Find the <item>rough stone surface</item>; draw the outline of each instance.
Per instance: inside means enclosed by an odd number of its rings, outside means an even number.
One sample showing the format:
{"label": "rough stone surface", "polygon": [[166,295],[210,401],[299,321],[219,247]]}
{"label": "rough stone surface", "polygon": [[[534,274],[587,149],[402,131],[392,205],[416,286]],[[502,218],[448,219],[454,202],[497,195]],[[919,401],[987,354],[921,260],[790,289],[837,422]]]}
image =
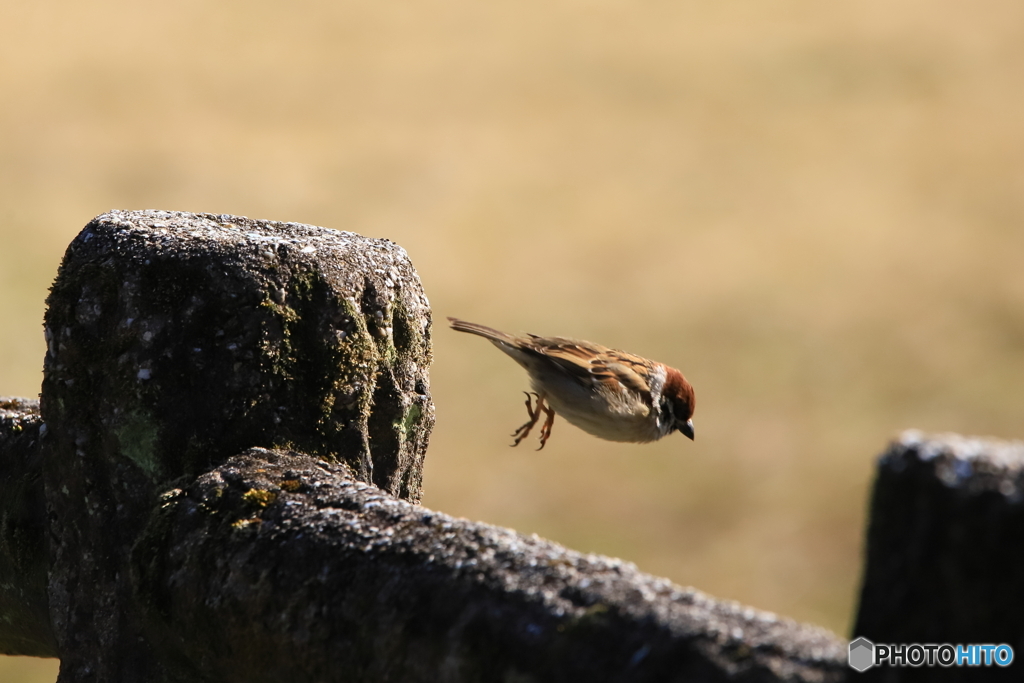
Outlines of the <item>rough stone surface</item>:
{"label": "rough stone surface", "polygon": [[42,466],[39,444],[42,422],[37,401],[0,396],[0,653],[11,655],[24,655],[52,657],[57,655],[57,645],[50,626],[47,602],[46,508],[42,480]]}
{"label": "rough stone surface", "polygon": [[[126,558],[147,520],[157,493],[174,478],[192,478],[251,446],[294,448],[327,461],[345,462],[354,476],[401,497],[417,500],[421,491],[422,461],[433,419],[427,373],[430,360],[430,309],[408,256],[395,243],[317,227],[204,214],[114,211],[94,219],[69,246],[50,294],[45,319],[46,354],[40,411],[49,428],[42,445],[51,537],[49,591],[51,622],[62,656],[62,680],[151,680],[159,667],[141,633]],[[97,668],[95,652],[120,651]]]}
{"label": "rough stone surface", "polygon": [[133,555],[133,575],[148,608],[147,632],[173,680],[266,681],[540,682],[545,681],[838,681],[845,670],[845,644],[826,631],[704,595],[645,574],[624,561],[574,552],[548,541],[438,513],[395,498],[354,479],[344,468],[296,454],[252,449],[188,483],[168,489]]}
{"label": "rough stone surface", "polygon": [[[95,218],[69,246],[49,298],[45,331],[47,346],[42,406],[45,420],[63,424],[58,440],[74,427],[82,452],[112,451],[141,476],[153,481],[203,471],[219,459],[250,446],[281,446],[348,463],[355,475],[401,497],[419,499],[422,459],[434,414],[427,387],[430,358],[430,316],[428,303],[406,252],[392,242],[307,225],[261,221],[234,216],[152,211],[114,211]],[[64,415],[66,405],[75,405],[75,413]]]}
{"label": "rough stone surface", "polygon": [[[876,643],[1010,644],[1020,658],[1024,653],[1024,586],[1020,576],[1024,561],[1024,443],[948,435],[928,436],[912,430],[903,434],[880,459],[870,512],[865,573],[854,636],[864,636]],[[1020,680],[1024,665],[1017,660],[1008,668],[873,668],[864,674],[865,679],[892,681]]]}

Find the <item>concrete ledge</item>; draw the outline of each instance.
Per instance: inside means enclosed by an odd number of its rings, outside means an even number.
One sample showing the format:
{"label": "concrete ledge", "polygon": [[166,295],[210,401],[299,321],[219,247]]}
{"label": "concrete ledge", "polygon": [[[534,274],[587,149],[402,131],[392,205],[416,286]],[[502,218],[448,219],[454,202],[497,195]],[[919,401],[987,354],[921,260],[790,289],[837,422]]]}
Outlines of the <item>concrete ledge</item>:
{"label": "concrete ledge", "polygon": [[135,548],[134,570],[163,642],[173,644],[177,655],[163,660],[189,663],[179,676],[200,675],[219,681],[518,681],[838,681],[845,668],[845,644],[826,631],[711,597],[643,573],[624,561],[574,552],[549,541],[438,513],[393,497],[355,480],[343,469],[303,455],[255,449],[234,458],[186,486],[169,490],[143,541]]}

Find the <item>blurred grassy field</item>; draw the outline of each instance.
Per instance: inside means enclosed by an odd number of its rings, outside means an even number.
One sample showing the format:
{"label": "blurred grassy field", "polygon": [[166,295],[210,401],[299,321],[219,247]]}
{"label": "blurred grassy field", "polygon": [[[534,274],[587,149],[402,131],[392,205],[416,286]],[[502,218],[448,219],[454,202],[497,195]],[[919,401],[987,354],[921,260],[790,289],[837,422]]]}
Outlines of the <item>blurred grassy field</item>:
{"label": "blurred grassy field", "polygon": [[[1021,438],[1024,383],[1024,5],[1010,0],[828,3],[689,0],[296,2],[0,2],[0,394],[35,395],[41,378],[43,299],[66,244],[91,217],[111,208],[178,209],[304,222],[393,239],[410,251],[439,320],[451,314],[505,329],[582,337],[678,365],[697,389],[696,443],[678,436],[646,447],[599,442],[559,421],[546,450],[508,449],[508,434],[523,421],[524,373],[487,343],[436,326],[432,387],[439,418],[428,458],[424,504],[441,510],[547,536],[578,549],[619,556],[681,584],[847,632],[858,583],[865,506],[874,456],[903,427]],[[0,658],[0,679],[21,683],[54,680],[56,663]]]}

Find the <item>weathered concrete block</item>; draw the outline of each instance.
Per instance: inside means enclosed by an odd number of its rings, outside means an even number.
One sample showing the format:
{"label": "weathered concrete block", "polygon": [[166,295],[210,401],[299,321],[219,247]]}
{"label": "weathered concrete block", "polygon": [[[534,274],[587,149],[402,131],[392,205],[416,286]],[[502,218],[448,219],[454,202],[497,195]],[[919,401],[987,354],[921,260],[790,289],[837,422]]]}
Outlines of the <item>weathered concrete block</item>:
{"label": "weathered concrete block", "polygon": [[[94,219],[69,246],[50,294],[45,318],[46,354],[40,411],[50,429],[43,443],[46,487],[51,523],[50,611],[68,680],[156,680],[141,625],[134,622],[127,554],[148,518],[157,491],[178,477],[190,479],[249,446],[292,447],[327,461],[345,463],[357,478],[412,501],[420,495],[422,461],[433,419],[427,374],[431,355],[429,308],[416,274],[404,251],[391,242],[310,226],[204,214],[114,211]],[[110,670],[93,670],[86,656],[138,637],[137,651]]]}
{"label": "weathered concrete block", "polygon": [[545,540],[427,510],[354,480],[344,469],[298,454],[254,449],[163,495],[161,508],[133,553],[133,569],[163,655],[176,680],[332,682],[540,682],[839,681],[845,669],[845,644],[826,631],[713,598],[642,573],[628,562],[571,551]]}
{"label": "weathered concrete block", "polygon": [[347,463],[357,476],[403,498],[419,499],[423,453],[433,418],[427,374],[430,358],[430,308],[405,250],[391,242],[307,225],[252,220],[241,217],[154,211],[115,211],[95,218],[69,246],[48,300],[43,411],[46,420],[62,425],[54,440],[71,438],[77,451],[107,454],[111,466],[153,480],[201,472],[221,458],[250,446],[280,446]]}
{"label": "weathered concrete block", "polygon": [[[861,599],[854,634],[878,643],[1010,644],[1020,656],[1024,653],[1024,534],[1024,443],[962,437],[957,435],[925,436],[918,432],[905,432],[880,459],[871,507]],[[999,680],[1001,676],[1019,680],[1022,665],[1017,661],[1009,668],[874,668],[865,673],[866,679],[895,681]]]}
{"label": "weathered concrete block", "polygon": [[42,478],[42,462],[39,444],[42,422],[37,401],[0,396],[0,654],[52,657],[57,655],[57,645],[50,626],[47,598],[47,536],[46,509]]}

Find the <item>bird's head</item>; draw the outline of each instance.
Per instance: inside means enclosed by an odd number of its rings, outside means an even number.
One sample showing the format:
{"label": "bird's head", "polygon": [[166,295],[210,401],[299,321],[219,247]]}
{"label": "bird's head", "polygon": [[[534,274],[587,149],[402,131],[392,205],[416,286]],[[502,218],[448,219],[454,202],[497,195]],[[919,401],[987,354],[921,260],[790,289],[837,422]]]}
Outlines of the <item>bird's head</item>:
{"label": "bird's head", "polygon": [[692,386],[678,370],[666,366],[666,380],[662,392],[662,409],[671,421],[671,429],[679,431],[693,441],[695,436],[692,418],[695,406],[695,395]]}

